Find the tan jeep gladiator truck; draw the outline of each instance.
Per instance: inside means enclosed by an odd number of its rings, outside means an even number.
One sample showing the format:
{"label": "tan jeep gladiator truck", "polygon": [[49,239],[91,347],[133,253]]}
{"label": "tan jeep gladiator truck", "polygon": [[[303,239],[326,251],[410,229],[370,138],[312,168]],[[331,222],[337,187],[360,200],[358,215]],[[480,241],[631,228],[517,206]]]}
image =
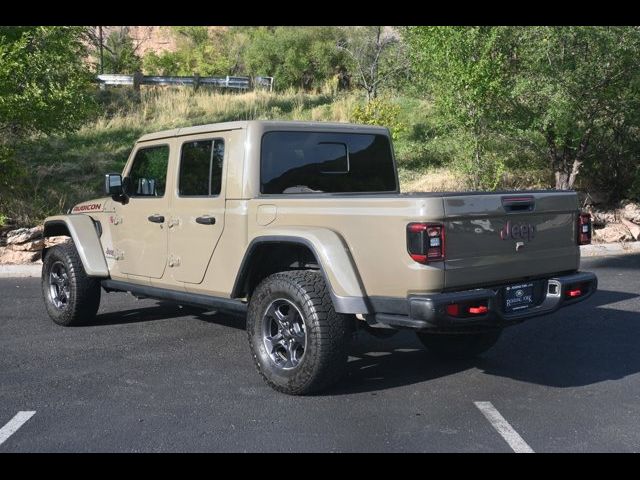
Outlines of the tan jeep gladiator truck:
{"label": "tan jeep gladiator truck", "polygon": [[495,344],[503,328],[584,300],[598,288],[595,274],[579,271],[580,245],[591,242],[591,218],[579,211],[576,192],[544,191],[401,194],[389,130],[380,127],[332,123],[241,121],[175,129],[142,136],[134,146],[122,173],[105,175],[106,197],[78,204],[68,214],[46,218],[44,236],[68,235],[71,241],[43,252],[42,287],[48,313],[58,325],[75,325],[91,321],[98,309],[102,290],[129,292],[139,298],[155,298],[222,311],[246,314],[248,338],[257,369],[272,388],[292,395],[322,390],[339,379],[345,369],[354,328],[383,333],[412,328],[426,348],[443,357],[477,355]]}

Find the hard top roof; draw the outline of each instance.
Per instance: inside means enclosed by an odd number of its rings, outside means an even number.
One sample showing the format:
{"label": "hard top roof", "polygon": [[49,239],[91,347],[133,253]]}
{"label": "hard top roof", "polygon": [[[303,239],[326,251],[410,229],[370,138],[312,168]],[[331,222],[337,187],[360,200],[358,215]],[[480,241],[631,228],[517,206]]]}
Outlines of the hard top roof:
{"label": "hard top roof", "polygon": [[388,130],[385,127],[347,123],[331,122],[295,121],[280,121],[253,120],[249,121],[235,121],[215,123],[196,126],[178,128],[145,134],[138,139],[138,142],[142,142],[172,137],[205,133],[218,131],[240,129],[246,128],[251,124],[260,124],[273,128],[283,128],[281,129],[306,127],[313,128],[313,127],[326,129],[334,127],[343,130],[359,130],[376,131],[382,134]]}

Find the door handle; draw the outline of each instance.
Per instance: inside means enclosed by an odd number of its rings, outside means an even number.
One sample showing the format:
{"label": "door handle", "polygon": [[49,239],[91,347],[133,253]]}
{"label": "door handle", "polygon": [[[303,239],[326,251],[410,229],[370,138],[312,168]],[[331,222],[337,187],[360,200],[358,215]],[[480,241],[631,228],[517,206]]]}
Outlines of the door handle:
{"label": "door handle", "polygon": [[165,219],[164,215],[154,214],[148,217],[148,221],[155,223],[163,223]]}
{"label": "door handle", "polygon": [[196,223],[206,225],[212,225],[216,223],[215,217],[204,215],[206,216],[201,216],[196,218]]}

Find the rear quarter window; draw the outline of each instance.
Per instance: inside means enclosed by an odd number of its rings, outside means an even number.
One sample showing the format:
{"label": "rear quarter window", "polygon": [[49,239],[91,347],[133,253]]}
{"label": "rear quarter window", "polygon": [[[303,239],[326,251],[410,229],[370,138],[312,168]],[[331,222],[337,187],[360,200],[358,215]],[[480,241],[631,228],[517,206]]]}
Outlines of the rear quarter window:
{"label": "rear quarter window", "polygon": [[309,132],[288,132],[274,131],[263,134],[261,149],[261,194],[316,193],[397,192],[397,181],[391,146],[387,136],[376,134]]}

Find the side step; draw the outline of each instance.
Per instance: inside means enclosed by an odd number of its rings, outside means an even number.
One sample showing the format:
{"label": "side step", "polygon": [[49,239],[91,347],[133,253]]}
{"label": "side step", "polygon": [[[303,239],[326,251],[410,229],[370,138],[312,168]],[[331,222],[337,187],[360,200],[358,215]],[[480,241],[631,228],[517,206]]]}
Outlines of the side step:
{"label": "side step", "polygon": [[106,279],[101,281],[101,285],[107,292],[116,291],[128,292],[136,296],[147,297],[160,300],[167,300],[180,304],[213,309],[220,311],[238,314],[246,314],[247,308],[247,304],[239,300],[216,297],[205,295],[172,290],[149,286],[134,284],[116,280]]}

